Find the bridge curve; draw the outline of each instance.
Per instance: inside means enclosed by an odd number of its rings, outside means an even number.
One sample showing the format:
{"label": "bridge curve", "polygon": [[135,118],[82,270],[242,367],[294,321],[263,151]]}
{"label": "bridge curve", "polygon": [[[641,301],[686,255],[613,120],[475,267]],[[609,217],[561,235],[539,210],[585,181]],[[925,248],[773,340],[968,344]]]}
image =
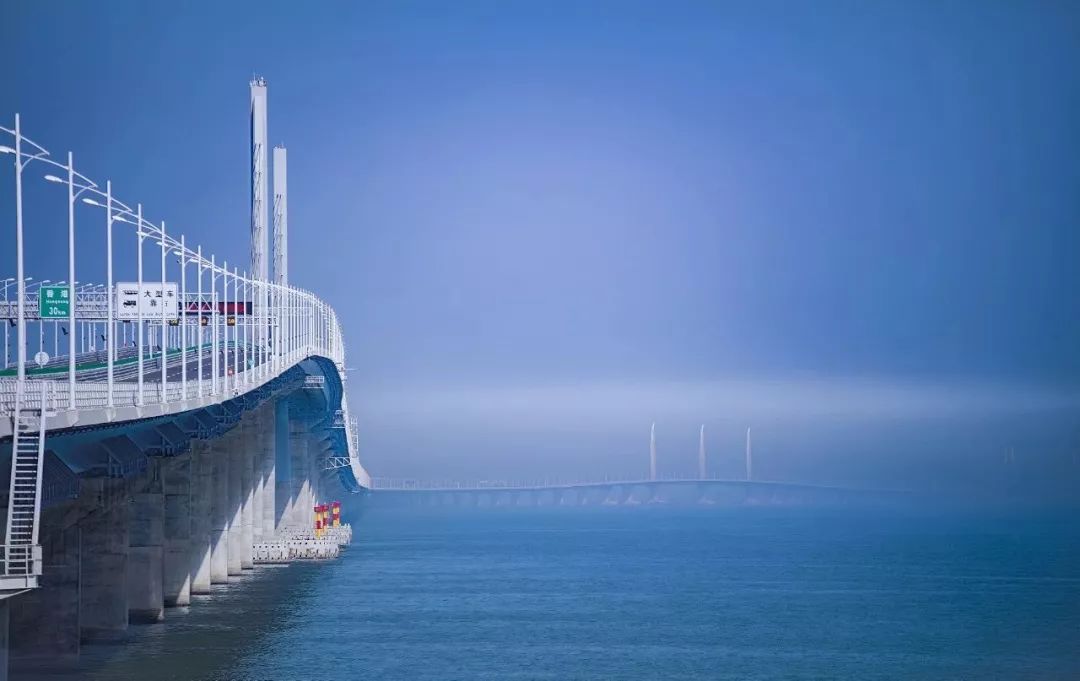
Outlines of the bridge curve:
{"label": "bridge curve", "polygon": [[[63,163],[24,134],[18,114],[12,127],[0,126],[0,158],[14,158],[15,276],[1,280],[0,319],[5,329],[0,386],[0,470],[7,470],[0,554],[0,617],[12,619],[12,653],[49,656],[77,652],[81,641],[122,637],[129,621],[160,621],[166,606],[181,605],[261,563],[334,556],[351,539],[351,529],[340,521],[338,498],[371,490],[372,480],[359,458],[356,422],[348,404],[345,343],[337,311],[312,291],[288,283],[284,273],[284,197],[275,194],[275,280],[269,278],[265,261],[266,211],[265,81],[252,82],[252,259],[250,273],[189,243],[180,231],[147,218],[142,204],[120,200],[110,181],[98,183],[76,169],[71,153]],[[24,259],[29,238],[42,238],[45,210],[29,209],[35,229],[24,231],[23,186],[31,178],[61,185],[54,198],[67,208],[68,270],[59,281],[27,277]],[[97,210],[80,230],[104,228],[102,249],[76,260],[76,217]],[[137,258],[117,259],[117,242],[135,246]],[[143,260],[149,249],[152,277]],[[10,598],[31,590],[34,598]],[[63,242],[57,229],[52,244]]]}

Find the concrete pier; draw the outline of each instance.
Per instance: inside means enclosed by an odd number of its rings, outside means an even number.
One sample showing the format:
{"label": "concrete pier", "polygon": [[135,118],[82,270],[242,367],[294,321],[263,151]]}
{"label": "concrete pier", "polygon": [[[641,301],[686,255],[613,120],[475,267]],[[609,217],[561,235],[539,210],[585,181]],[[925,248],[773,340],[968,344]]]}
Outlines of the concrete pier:
{"label": "concrete pier", "polygon": [[252,465],[252,533],[253,544],[263,541],[263,513],[265,476],[263,456],[263,448],[264,432],[267,425],[264,417],[266,409],[265,405],[255,411],[252,417],[254,421],[254,426],[250,442]]}
{"label": "concrete pier", "polygon": [[308,470],[310,427],[306,421],[297,419],[289,421],[289,431],[288,446],[291,462],[290,496],[292,501],[289,515],[283,525],[292,528],[303,528],[311,525],[306,520],[312,517],[313,504]]}
{"label": "concrete pier", "polygon": [[192,488],[191,515],[191,594],[210,594],[211,579],[212,543],[211,538],[213,492],[215,487],[213,476],[212,448],[208,442],[192,442],[191,463]]}
{"label": "concrete pier", "polygon": [[210,580],[212,584],[222,584],[228,582],[229,527],[232,516],[229,504],[229,473],[230,469],[228,453],[232,438],[226,436],[212,442],[210,452],[211,474],[213,490],[210,519],[210,533],[211,553]]}
{"label": "concrete pier", "polygon": [[192,454],[185,454],[162,461],[162,482],[164,490],[164,604],[169,607],[190,605],[194,543],[192,537]]}
{"label": "concrete pier", "polygon": [[236,428],[227,439],[229,444],[224,454],[228,469],[228,480],[227,515],[229,519],[227,571],[229,576],[240,576],[243,568],[243,500],[245,492],[243,488],[243,464],[244,456],[241,450],[243,443],[242,429]]}
{"label": "concrete pier", "polygon": [[289,448],[291,442],[288,401],[280,400],[275,404],[274,421],[275,503],[275,528],[280,529],[287,526],[291,520],[293,503],[292,492],[292,458]]}
{"label": "concrete pier", "polygon": [[251,419],[245,420],[241,426],[241,434],[242,440],[236,450],[240,474],[241,528],[239,549],[240,553],[240,563],[242,569],[250,569],[254,567],[252,552],[254,536],[254,459],[257,429],[253,415]]}
{"label": "concrete pier", "polygon": [[79,501],[85,513],[80,525],[82,532],[80,602],[79,612],[80,636],[83,641],[122,640],[126,635],[129,617],[127,581],[129,541],[129,518],[130,514],[129,483],[98,478],[84,481]]}
{"label": "concrete pier", "polygon": [[276,470],[275,403],[270,403],[263,406],[262,412],[259,443],[261,464],[263,473],[262,530],[262,539],[267,540],[273,539],[277,528],[276,517]]}
{"label": "concrete pier", "polygon": [[161,472],[162,464],[158,461],[151,461],[148,475],[134,494],[130,508],[128,565],[127,581],[129,618],[131,622],[156,622],[164,619],[164,593],[163,589],[164,557],[164,497]]}

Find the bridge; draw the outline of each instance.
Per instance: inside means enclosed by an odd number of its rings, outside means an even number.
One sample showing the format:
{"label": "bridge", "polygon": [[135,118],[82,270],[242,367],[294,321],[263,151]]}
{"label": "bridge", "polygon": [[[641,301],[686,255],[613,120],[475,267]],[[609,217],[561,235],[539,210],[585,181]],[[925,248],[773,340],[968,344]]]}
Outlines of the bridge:
{"label": "bridge", "polygon": [[777,481],[669,476],[654,478],[618,478],[603,480],[558,482],[544,481],[429,481],[373,479],[373,488],[377,501],[417,506],[507,507],[532,506],[625,506],[681,504],[740,506],[775,506],[841,504],[881,497],[881,492],[833,486]]}
{"label": "bridge", "polygon": [[628,506],[669,504],[782,506],[801,505],[843,504],[870,501],[886,501],[904,496],[902,492],[772,480],[761,480],[753,478],[753,454],[750,428],[746,430],[744,472],[743,478],[727,478],[708,474],[704,424],[699,430],[698,472],[688,475],[658,474],[655,422],[650,429],[648,477],[627,475],[594,480],[529,479],[523,480],[426,480],[379,477],[373,478],[371,488],[378,501],[418,506],[514,507],[519,506]]}
{"label": "bridge", "polygon": [[[350,540],[351,529],[330,513],[331,504],[370,490],[372,480],[358,460],[356,424],[346,397],[345,346],[337,313],[314,293],[288,282],[286,149],[273,149],[273,196],[270,202],[265,80],[251,82],[251,159],[251,188],[250,261],[243,269],[190,242],[180,229],[153,219],[141,203],[122,200],[111,181],[94,181],[79,171],[70,152],[60,160],[26,134],[18,113],[11,127],[0,126],[0,159],[12,159],[13,176],[0,175],[0,192],[12,192],[13,219],[0,237],[15,272],[2,281],[3,368],[0,372],[0,470],[8,471],[0,561],[0,632],[4,641],[0,678],[6,678],[7,658],[75,660],[83,642],[124,639],[129,622],[163,620],[168,607],[192,604],[192,594],[210,594],[212,584],[227,584],[262,563],[332,557]],[[53,280],[28,276],[29,255],[66,244],[68,271]],[[53,198],[33,204],[23,199],[27,182],[55,185]],[[76,230],[101,234],[100,249],[76,253]]]}

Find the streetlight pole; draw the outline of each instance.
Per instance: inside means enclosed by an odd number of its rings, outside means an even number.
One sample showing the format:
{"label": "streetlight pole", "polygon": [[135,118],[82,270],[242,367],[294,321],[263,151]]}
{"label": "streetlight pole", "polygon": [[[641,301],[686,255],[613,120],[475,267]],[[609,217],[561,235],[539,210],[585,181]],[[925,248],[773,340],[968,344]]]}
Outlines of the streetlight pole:
{"label": "streetlight pole", "polygon": [[[106,184],[106,190],[104,194],[96,190],[92,190],[106,200],[104,204],[88,197],[83,199],[84,203],[106,209],[107,280],[106,287],[107,318],[104,338],[107,355],[107,405],[110,409],[114,407],[114,379],[115,343],[114,336],[115,329],[113,288],[113,249],[112,245],[113,223],[121,218],[113,212],[114,201],[111,188],[111,179]],[[130,214],[130,210],[123,203],[116,201],[123,208],[125,213]],[[96,332],[96,325],[91,322],[91,334]],[[97,338],[92,338],[95,348]]]}
{"label": "streetlight pole", "polygon": [[167,325],[165,304],[166,300],[166,242],[165,238],[166,230],[165,222],[161,223],[160,243],[161,249],[160,253],[161,265],[161,309],[160,320],[161,336],[160,340],[161,362],[161,401],[163,405],[167,400]]}
{"label": "streetlight pole", "polygon": [[224,391],[228,396],[229,390],[229,378],[228,373],[229,365],[228,358],[230,333],[228,325],[229,302],[228,279],[228,272],[227,261],[223,261],[223,297],[225,320],[224,334],[223,363],[223,373]]}
{"label": "streetlight pole", "polygon": [[200,398],[203,397],[203,368],[202,364],[203,348],[203,333],[202,329],[203,311],[202,288],[202,280],[203,264],[200,245],[197,249],[198,272],[197,299],[198,311],[197,342],[198,346],[197,355],[198,394]]}
{"label": "streetlight pole", "polygon": [[143,253],[142,244],[144,236],[142,225],[142,207],[140,202],[137,206],[137,234],[138,238],[137,277],[137,288],[139,299],[137,310],[138,336],[138,359],[137,363],[138,377],[138,385],[137,390],[139,407],[144,405],[144,395],[143,391],[144,377],[143,345],[144,339],[144,329],[142,305],[143,297]]}
{"label": "streetlight pole", "polygon": [[76,345],[74,328],[76,315],[75,270],[75,206],[73,152],[68,151],[68,209],[69,285],[69,363],[69,400],[68,409],[75,409],[76,351]]}
{"label": "streetlight pole", "polygon": [[181,290],[178,302],[180,343],[181,349],[181,372],[182,400],[187,400],[187,375],[186,360],[187,356],[186,321],[187,317],[186,286],[186,265],[187,259],[184,235],[181,235],[180,240],[180,286]]}
{"label": "streetlight pole", "polygon": [[114,407],[114,375],[115,345],[114,336],[115,327],[114,316],[113,251],[112,242],[113,226],[111,180],[106,184],[107,270],[107,286],[106,290],[107,310],[106,344],[107,358],[107,405],[110,409]]}
{"label": "streetlight pole", "polygon": [[22,161],[22,141],[20,117],[16,112],[15,117],[15,159],[16,181],[16,219],[17,299],[17,379],[20,388],[25,380],[26,345],[25,320],[25,299],[23,224],[22,189],[22,172],[24,165]]}
{"label": "streetlight pole", "polygon": [[233,309],[234,328],[233,335],[234,341],[233,364],[233,388],[236,389],[238,385],[239,371],[239,352],[240,336],[239,317],[237,309],[239,300],[239,272],[238,267],[234,266],[233,279],[234,298]]}
{"label": "streetlight pole", "polygon": [[[47,181],[66,184],[68,192],[68,280],[69,292],[68,339],[69,360],[68,364],[69,402],[69,409],[75,409],[76,340],[75,336],[76,312],[75,247],[75,200],[86,190],[97,191],[97,185],[74,170],[73,153],[69,151],[67,165],[62,167],[67,171],[67,180],[54,175],[45,175]],[[76,192],[76,176],[85,183]],[[58,354],[58,344],[54,338],[54,354]],[[54,323],[54,336],[57,327]]]}
{"label": "streetlight pole", "polygon": [[249,289],[247,277],[247,272],[242,273],[240,294],[238,296],[243,314],[243,321],[241,325],[241,317],[239,312],[237,313],[238,331],[241,337],[240,341],[244,349],[243,360],[243,364],[239,364],[238,374],[243,370],[245,383],[250,380],[250,376],[247,372],[248,361],[250,355],[247,313],[247,304],[249,293]]}
{"label": "streetlight pole", "polygon": [[[14,153],[14,164],[16,179],[16,237],[17,318],[17,376],[18,388],[22,387],[25,381],[26,348],[25,311],[26,279],[24,272],[23,208],[22,203],[22,174],[24,167],[32,161],[46,157],[49,153],[43,148],[22,136],[20,115],[15,113],[14,130],[2,129],[14,136],[14,148],[0,145],[0,153]],[[34,154],[26,154],[27,158],[23,160],[23,144],[24,140],[38,151]]]}
{"label": "streetlight pole", "polygon": [[217,276],[216,272],[215,259],[216,256],[212,255],[210,268],[211,276],[211,345],[211,386],[212,394],[217,395],[218,391],[218,343],[216,282]]}

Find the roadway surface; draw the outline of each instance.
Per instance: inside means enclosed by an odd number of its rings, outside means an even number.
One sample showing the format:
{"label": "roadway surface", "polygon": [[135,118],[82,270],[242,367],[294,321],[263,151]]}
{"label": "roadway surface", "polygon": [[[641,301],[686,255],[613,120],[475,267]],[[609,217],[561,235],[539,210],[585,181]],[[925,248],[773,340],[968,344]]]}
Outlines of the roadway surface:
{"label": "roadway surface", "polygon": [[[106,382],[108,370],[105,350],[76,355],[76,382]],[[137,348],[119,348],[114,362],[113,373],[114,381],[124,383],[138,382],[139,373]],[[68,376],[68,360],[66,356],[52,359],[43,367],[27,368],[27,379],[66,381]],[[250,353],[243,348],[236,348],[218,349],[218,376],[222,377],[235,365],[238,371],[242,370]],[[161,382],[161,358],[159,350],[143,357],[143,382]],[[166,379],[169,383],[181,381],[184,372],[183,354],[178,350],[170,349],[167,359]],[[189,381],[198,380],[200,360],[197,346],[187,349],[186,373]],[[204,346],[201,359],[203,380],[213,378],[213,353],[208,346]],[[12,367],[0,372],[0,376],[14,375],[15,371]]]}

